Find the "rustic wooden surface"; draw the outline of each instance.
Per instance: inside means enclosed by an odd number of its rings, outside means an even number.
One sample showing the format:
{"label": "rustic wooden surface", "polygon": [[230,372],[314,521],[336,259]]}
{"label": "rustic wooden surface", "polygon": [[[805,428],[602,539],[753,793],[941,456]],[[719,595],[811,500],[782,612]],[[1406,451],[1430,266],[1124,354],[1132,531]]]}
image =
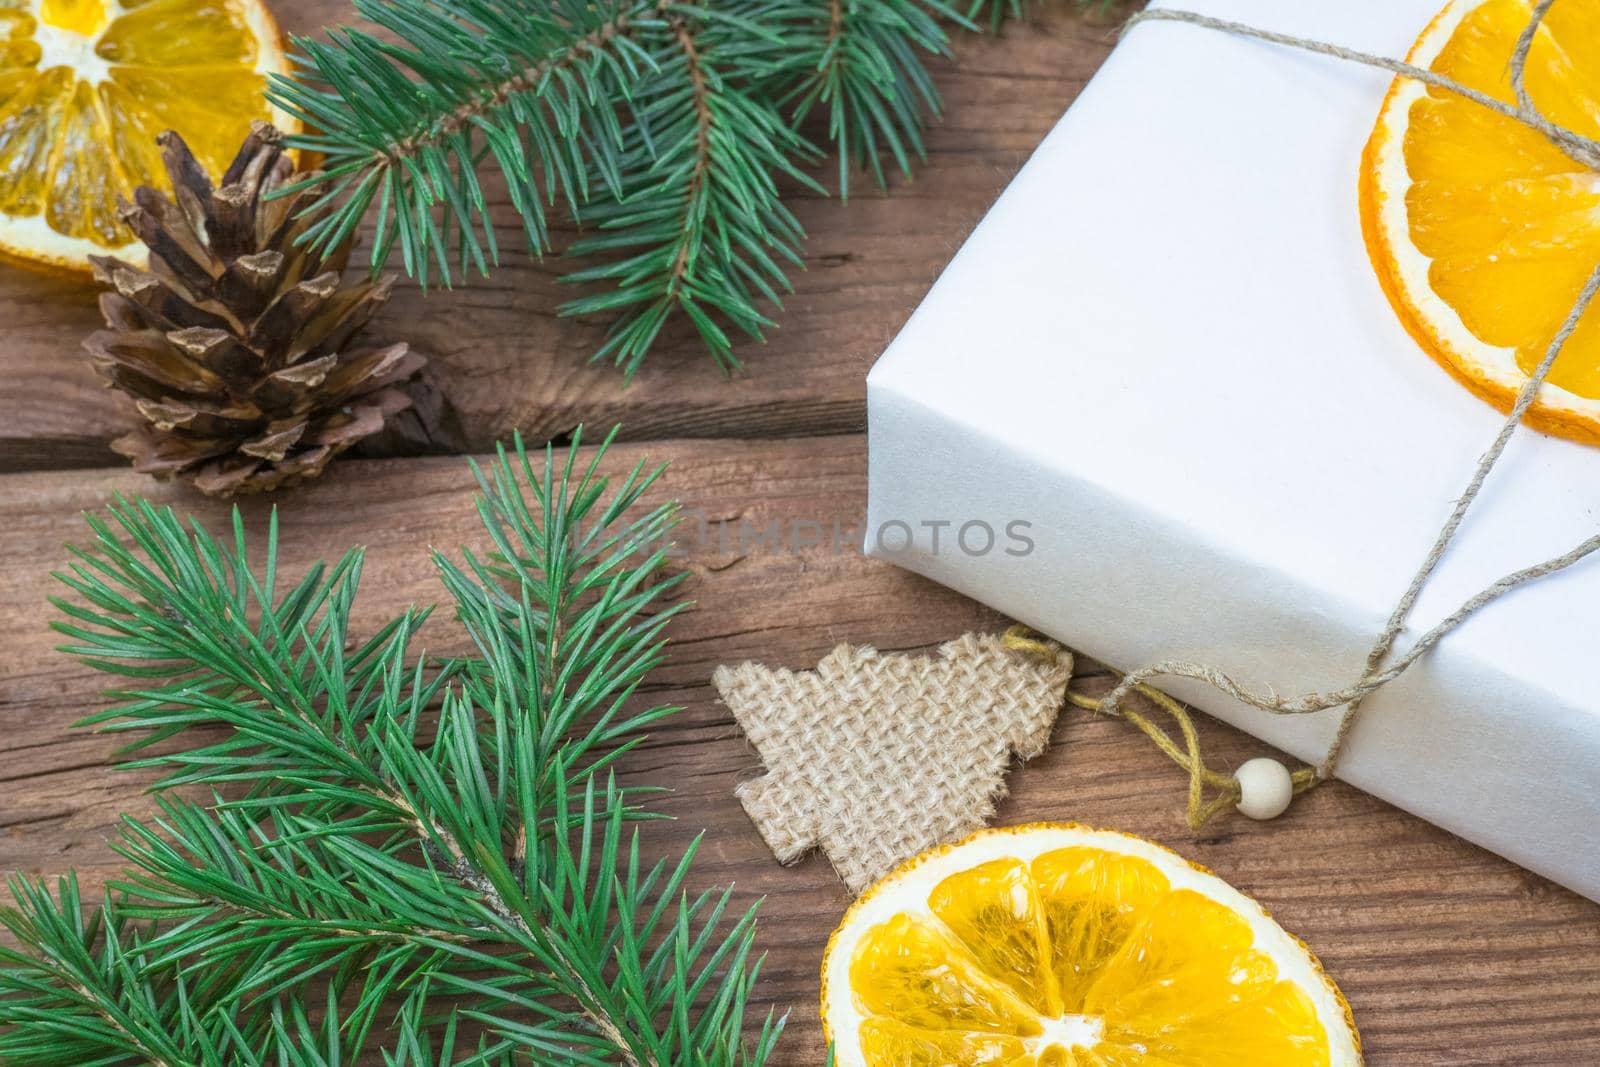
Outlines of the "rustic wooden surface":
{"label": "rustic wooden surface", "polygon": [[[691,344],[670,344],[626,390],[609,370],[581,363],[594,332],[552,315],[561,294],[551,265],[514,259],[492,279],[453,293],[402,292],[381,328],[435,353],[438,384],[459,422],[452,448],[478,450],[513,427],[538,439],[621,418],[635,441],[617,451],[618,465],[645,453],[675,464],[661,489],[708,519],[859,524],[865,498],[864,373],[973,224],[1101,60],[1108,45],[1106,29],[1057,13],[1000,41],[966,41],[940,76],[950,107],[917,180],[848,204],[802,200],[809,268],[769,344],[742,348],[751,373],[724,383]],[[1183,826],[1181,776],[1147,742],[1121,724],[1067,712],[1046,755],[1014,773],[1000,820],[1073,819],[1150,836],[1176,848],[1255,896],[1316,950],[1349,997],[1373,1064],[1600,1064],[1600,907],[1341,784],[1316,791],[1272,825],[1225,818],[1198,836]],[[64,562],[62,542],[82,536],[80,512],[102,506],[112,491],[143,492],[216,520],[223,509],[175,488],[154,487],[117,466],[103,444],[128,422],[125,407],[97,387],[75,347],[95,318],[88,289],[0,267],[0,519],[0,871],[49,876],[73,867],[94,887],[119,869],[107,846],[119,814],[151,811],[139,775],[111,771],[111,739],[68,729],[74,718],[97,706],[98,677],[51,650],[48,571]],[[707,684],[715,665],[747,659],[805,668],[842,640],[914,649],[1003,622],[989,610],[923,581],[831,545],[736,552],[688,540],[685,560],[698,608],[675,623],[671,661],[655,675],[648,698],[687,706],[629,759],[623,773],[676,790],[662,805],[680,821],[650,827],[652,846],[666,850],[707,829],[697,882],[733,882],[742,901],[764,896],[765,998],[792,1014],[779,1065],[822,1062],[815,1001],[822,945],[848,901],[823,860],[777,867],[731,794],[760,764]],[[460,458],[346,460],[319,483],[280,501],[286,555],[295,565],[363,543],[370,555],[359,618],[370,627],[406,605],[438,597],[424,548],[480,543]],[[1263,747],[1218,723],[1203,724],[1215,761],[1233,765]],[[292,29],[310,29],[344,0],[297,0],[280,4]],[[455,637],[446,621],[435,620],[428,647],[442,652]]]}

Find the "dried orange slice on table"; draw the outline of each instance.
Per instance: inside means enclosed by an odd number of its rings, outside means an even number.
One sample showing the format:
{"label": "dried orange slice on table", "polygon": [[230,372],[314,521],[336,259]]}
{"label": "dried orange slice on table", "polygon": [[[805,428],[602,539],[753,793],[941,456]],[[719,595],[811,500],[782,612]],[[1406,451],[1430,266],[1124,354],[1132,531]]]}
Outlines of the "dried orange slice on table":
{"label": "dried orange slice on table", "polygon": [[1279,927],[1258,905],[1213,875],[1161,847],[1134,837],[1067,824],[1040,824],[982,832],[956,845],[933,850],[895,871],[856,901],[830,942],[823,966],[822,1016],[840,1067],[1350,1067],[1361,1063],[1359,1040],[1341,994],[1306,947]]}
{"label": "dried orange slice on table", "polygon": [[168,188],[156,138],[163,130],[176,129],[211,173],[224,171],[254,119],[282,120],[264,101],[266,74],[288,69],[277,25],[257,0],[0,0],[0,252],[34,262],[87,271],[86,254],[132,253],[133,236],[117,218],[117,196],[130,197],[138,185]]}
{"label": "dried orange slice on table", "polygon": [[[1532,129],[1456,94],[1401,77],[1391,87],[1364,154],[1360,185],[1363,228],[1378,277],[1402,321],[1426,351],[1472,391],[1506,411],[1546,351],[1600,257],[1600,176]],[[1553,121],[1585,137],[1600,138],[1600,4],[1577,0],[1552,5],[1530,49],[1524,82],[1536,106]],[[1434,19],[1414,45],[1408,60],[1507,102],[1516,103],[1508,69],[1517,41],[1533,14],[1529,0],[1454,0]],[[1591,307],[1558,358],[1526,421],[1542,430],[1600,445],[1600,307]]]}

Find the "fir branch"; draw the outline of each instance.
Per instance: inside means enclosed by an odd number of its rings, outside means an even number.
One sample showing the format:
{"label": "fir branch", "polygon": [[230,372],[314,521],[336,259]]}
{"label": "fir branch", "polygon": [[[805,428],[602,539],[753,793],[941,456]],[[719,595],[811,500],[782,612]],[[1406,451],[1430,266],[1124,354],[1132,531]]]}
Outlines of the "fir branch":
{"label": "fir branch", "polygon": [[[370,263],[377,271],[398,245],[406,270],[426,285],[435,275],[449,285],[459,271],[485,272],[500,259],[480,175],[492,171],[504,180],[533,255],[552,249],[547,210],[558,202],[588,232],[564,254],[599,262],[568,272],[565,279],[599,288],[564,305],[563,314],[612,318],[606,339],[595,354],[634,374],[671,319],[685,318],[724,371],[739,367],[730,331],[759,339],[774,323],[765,306],[779,307],[805,235],[779,192],[781,182],[821,191],[804,169],[819,153],[797,130],[814,111],[825,109],[827,146],[838,156],[839,194],[848,196],[851,171],[866,167],[882,186],[886,158],[906,175],[925,152],[924,127],[941,106],[927,59],[950,51],[946,26],[974,29],[1027,14],[1021,0],[862,0],[355,0],[357,11],[376,27],[334,29],[326,39],[296,38],[298,72],[268,88],[273,102],[317,131],[289,136],[292,146],[322,155],[326,169],[293,187],[319,186],[325,217],[306,237],[324,247],[345,239],[369,212],[377,217]],[[1111,0],[1073,0],[1075,7],[1104,9]]]}
{"label": "fir branch", "polygon": [[686,895],[691,849],[677,862],[645,865],[629,823],[646,813],[612,775],[616,758],[673,708],[629,709],[639,683],[659,661],[677,579],[663,570],[674,508],[636,506],[658,473],[637,467],[617,481],[598,474],[601,448],[585,466],[546,450],[542,470],[519,448],[479,473],[479,508],[493,551],[434,560],[475,652],[454,661],[419,660],[411,646],[426,612],[406,612],[364,643],[348,637],[362,563],[356,552],[279,593],[274,522],[263,567],[251,568],[238,513],[231,546],[144,503],[119,502],[62,579],[79,594],[59,626],[85,661],[134,682],[92,724],[136,735],[134,765],[167,768],[161,787],[205,785],[214,791],[206,805],[169,793],[153,821],[127,820],[117,850],[130,865],[100,910],[83,919],[74,882],[64,882],[56,900],[40,886],[14,882],[17,906],[0,917],[23,947],[0,954],[0,1056],[61,1045],[60,1064],[339,1064],[382,1045],[385,1062],[430,1067],[452,1063],[760,1067],[782,1028],[770,1015],[747,1044],[747,1006],[760,967],[752,958],[754,911],[726,918],[727,894]]}
{"label": "fir branch", "polygon": [[788,34],[792,43],[789,64],[796,76],[784,99],[795,124],[802,123],[817,105],[828,110],[827,136],[838,160],[839,196],[848,199],[850,172],[869,168],[881,188],[887,184],[881,160],[887,153],[904,175],[911,175],[912,157],[924,159],[923,131],[927,118],[939,114],[940,98],[923,57],[948,54],[949,44],[943,23],[950,22],[972,29],[972,24],[943,0],[829,0],[800,7]]}
{"label": "fir branch", "polygon": [[[270,1019],[235,1019],[234,1006],[242,974],[222,967],[201,974],[167,973],[160,981],[151,978],[151,928],[136,921],[109,895],[95,908],[84,904],[74,875],[61,877],[53,896],[43,883],[11,877],[9,885],[15,906],[0,910],[0,922],[20,948],[0,947],[0,1062],[43,1067],[96,1067],[103,1064],[152,1064],[158,1067],[266,1067],[256,1050],[273,1044]],[[294,1067],[302,1061],[290,1058],[283,1062]]]}
{"label": "fir branch", "polygon": [[569,302],[562,312],[579,315],[621,311],[596,359],[610,358],[632,376],[672,313],[680,313],[692,322],[707,350],[726,371],[736,367],[730,339],[717,317],[757,339],[772,322],[757,306],[761,299],[780,304],[779,290],[790,289],[784,266],[800,266],[801,226],[781,201],[775,179],[781,176],[822,191],[795,164],[812,153],[773,106],[740,89],[772,67],[771,53],[784,49],[786,40],[753,20],[766,16],[684,6],[669,10],[668,31],[652,61],[656,73],[636,90],[631,102],[635,122],[625,132],[619,163],[624,177],[619,198],[586,206],[582,218],[600,232],[575,243],[568,252],[577,257],[608,256],[602,265],[568,274],[566,280],[580,283],[611,282],[614,289]]}
{"label": "fir branch", "polygon": [[399,242],[406,270],[426,286],[435,265],[446,285],[451,284],[450,233],[456,234],[456,263],[485,272],[499,255],[477,171],[489,158],[506,183],[532,253],[540,254],[549,246],[545,207],[561,197],[573,211],[588,197],[591,173],[621,191],[614,155],[621,139],[617,107],[646,70],[648,58],[630,39],[658,22],[650,4],[629,0],[589,3],[579,0],[356,0],[356,10],[386,36],[351,27],[331,31],[326,40],[295,37],[297,77],[274,77],[267,94],[276,105],[317,131],[288,137],[291,146],[322,155],[324,170],[280,192],[284,196],[314,183],[338,206],[305,236],[316,247],[335,247],[376,204],[377,230],[370,257],[376,273]]}

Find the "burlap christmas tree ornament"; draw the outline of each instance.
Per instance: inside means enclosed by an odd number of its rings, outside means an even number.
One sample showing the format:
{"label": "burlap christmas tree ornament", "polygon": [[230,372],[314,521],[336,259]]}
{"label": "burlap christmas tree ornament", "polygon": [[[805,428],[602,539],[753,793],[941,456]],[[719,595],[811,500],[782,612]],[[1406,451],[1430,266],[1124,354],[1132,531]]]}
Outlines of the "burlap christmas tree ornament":
{"label": "burlap christmas tree ornament", "polygon": [[760,755],[768,774],[739,786],[736,793],[780,863],[793,863],[820,846],[849,890],[859,893],[904,860],[932,846],[962,837],[988,822],[1005,790],[1004,776],[1013,758],[1030,759],[1045,749],[1072,673],[1072,655],[1064,650],[1048,659],[1007,650],[1000,636],[970,634],[942,646],[934,656],[881,654],[872,648],[840,645],[811,671],[772,669],[753,663],[718,668],[713,683]]}

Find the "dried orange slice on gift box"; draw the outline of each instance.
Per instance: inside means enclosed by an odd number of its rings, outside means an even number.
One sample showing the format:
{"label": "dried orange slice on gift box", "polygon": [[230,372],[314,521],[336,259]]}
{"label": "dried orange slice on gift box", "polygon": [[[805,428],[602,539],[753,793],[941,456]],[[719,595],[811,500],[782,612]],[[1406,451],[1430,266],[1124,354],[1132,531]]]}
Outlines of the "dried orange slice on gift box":
{"label": "dried orange slice on gift box", "polygon": [[1361,1063],[1359,1040],[1343,997],[1305,946],[1278,926],[1261,907],[1215,876],[1161,847],[1135,837],[1068,824],[1040,824],[987,831],[911,860],[857,900],[828,945],[823,967],[822,1015],[840,1067],[1344,1067]]}
{"label": "dried orange slice on gift box", "polygon": [[180,133],[209,172],[223,172],[255,119],[275,119],[263,97],[267,74],[288,69],[277,25],[258,0],[0,0],[0,252],[34,262],[87,271],[86,254],[135,253],[132,236],[117,217],[117,199],[144,184],[168,189],[156,136],[168,128]]}
{"label": "dried orange slice on gift box", "polygon": [[[1364,154],[1360,186],[1363,227],[1378,277],[1402,321],[1426,351],[1476,394],[1506,411],[1555,336],[1600,256],[1600,176],[1559,149],[1542,134],[1456,94],[1401,77],[1391,87]],[[1578,0],[1552,5],[1530,49],[1524,82],[1535,104],[1549,119],[1585,137],[1600,137],[1600,4]],[[1407,57],[1413,62],[1514,105],[1508,62],[1533,11],[1528,0],[1454,0],[1425,29]],[[1560,354],[1527,421],[1546,431],[1600,445],[1600,307],[1592,307]]]}

